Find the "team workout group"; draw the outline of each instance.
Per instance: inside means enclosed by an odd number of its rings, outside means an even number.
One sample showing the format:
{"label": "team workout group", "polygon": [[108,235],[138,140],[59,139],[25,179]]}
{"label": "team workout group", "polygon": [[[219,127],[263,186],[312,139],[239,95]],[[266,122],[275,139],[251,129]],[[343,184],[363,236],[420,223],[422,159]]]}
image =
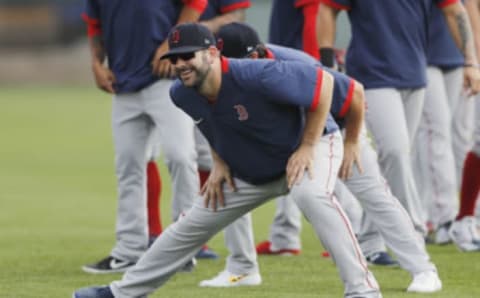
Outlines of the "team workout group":
{"label": "team workout group", "polygon": [[[93,77],[98,88],[112,95],[112,124],[118,199],[115,230],[116,241],[107,256],[82,268],[86,273],[97,274],[124,272],[123,277],[104,286],[85,287],[74,291],[73,298],[142,298],[157,290],[179,271],[192,271],[200,258],[214,259],[219,257],[207,244],[210,238],[223,230],[228,253],[225,269],[216,276],[200,282],[199,287],[261,286],[262,280],[257,259],[258,254],[297,256],[302,252],[300,238],[302,215],[311,224],[325,251],[324,256],[333,259],[347,298],[382,298],[381,289],[368,265],[397,266],[409,272],[413,280],[405,288],[406,292],[427,293],[442,291],[442,280],[426,249],[426,244],[439,245],[453,242],[464,253],[480,253],[480,241],[475,209],[480,186],[480,99],[475,98],[480,89],[480,0],[273,0],[267,41],[262,41],[255,29],[245,21],[246,11],[256,9],[251,0],[85,0],[84,19],[89,40]],[[161,180],[156,161],[161,155],[168,169],[172,185],[172,223],[162,230],[159,206]],[[273,199],[277,201],[268,240],[255,244],[250,211]],[[351,27],[351,39],[347,49],[335,49],[337,18],[342,11],[346,12]]]}

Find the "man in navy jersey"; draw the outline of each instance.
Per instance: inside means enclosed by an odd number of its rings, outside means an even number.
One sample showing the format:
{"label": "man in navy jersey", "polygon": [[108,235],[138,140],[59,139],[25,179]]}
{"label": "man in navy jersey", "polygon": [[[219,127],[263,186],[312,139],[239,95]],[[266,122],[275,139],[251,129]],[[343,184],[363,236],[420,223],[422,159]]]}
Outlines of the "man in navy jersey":
{"label": "man in navy jersey", "polygon": [[[344,158],[339,176],[344,181],[337,180],[335,187],[335,194],[343,205],[344,188],[347,187],[358,199],[364,207],[366,213],[380,231],[389,246],[398,257],[400,265],[412,274],[413,281],[407,290],[413,292],[434,292],[441,289],[441,282],[437,274],[435,266],[429,261],[429,257],[422,242],[417,237],[410,220],[404,209],[386,187],[378,166],[377,157],[367,138],[363,123],[364,103],[363,92],[361,84],[340,73],[326,69],[335,76],[334,90],[331,111],[332,115],[341,128],[345,128],[344,135]],[[228,57],[239,58],[246,57],[272,59],[287,61],[301,61],[311,65],[320,64],[315,59],[300,51],[274,45],[266,45],[262,44],[256,32],[246,24],[238,23],[232,23],[222,27],[217,35],[222,49],[222,54]],[[231,242],[244,247],[229,246],[231,253],[227,262],[227,269],[211,280],[204,281],[199,285],[204,286],[221,287],[219,286],[253,285],[243,281],[251,277],[248,271],[234,272],[244,264],[236,264],[244,252],[254,254],[254,249],[249,250],[248,242],[253,242],[253,238],[244,237],[251,229],[251,222],[237,220],[225,229],[225,238]],[[428,279],[418,279],[422,275],[428,275]],[[238,281],[233,277],[246,276]],[[239,238],[233,242],[231,238]]]}
{"label": "man in navy jersey", "polygon": [[136,265],[128,270],[121,281],[113,282],[110,286],[83,288],[74,293],[75,298],[112,297],[142,297],[150,293],[163,284],[187,261],[191,258],[202,244],[234,220],[279,194],[290,193],[312,225],[325,247],[331,251],[345,287],[344,297],[381,297],[377,283],[358,250],[358,245],[342,209],[331,195],[343,154],[343,148],[338,127],[329,114],[333,89],[333,77],[319,68],[300,63],[259,60],[231,60],[220,58],[213,35],[206,27],[196,24],[187,24],[174,27],[169,36],[170,51],[164,57],[172,62],[179,78],[170,91],[174,102],[193,118],[211,146],[214,164],[208,180],[202,191],[204,198],[197,198],[191,210],[178,221],[168,227]]}
{"label": "man in navy jersey", "polygon": [[428,221],[431,225],[432,230],[436,231],[434,241],[438,244],[445,244],[451,242],[448,231],[458,209],[458,193],[459,189],[457,181],[461,180],[461,173],[466,153],[470,149],[473,124],[474,101],[462,95],[464,59],[460,51],[456,45],[448,28],[444,15],[438,7],[433,7],[429,19],[429,44],[427,54],[428,67],[426,72],[427,80],[424,105],[420,124],[416,135],[413,162],[415,176],[419,193],[423,203]]}
{"label": "man in navy jersey", "polygon": [[[325,51],[334,46],[336,17],[340,10],[348,11],[352,32],[352,38],[347,53],[346,67],[347,73],[364,84],[368,108],[366,114],[367,126],[374,138],[379,155],[379,160],[382,170],[390,185],[393,193],[401,202],[410,215],[417,230],[425,235],[426,231],[424,212],[418,193],[412,169],[411,152],[413,139],[416,133],[420,120],[424,99],[427,61],[426,54],[428,38],[428,19],[433,5],[437,5],[445,15],[450,28],[467,64],[478,64],[475,56],[471,31],[466,13],[459,0],[409,0],[393,1],[321,0],[318,17],[318,30],[319,46]],[[465,68],[465,82],[474,94],[480,90],[480,73],[475,67]]]}
{"label": "man in navy jersey", "polygon": [[[162,149],[173,181],[173,216],[177,217],[192,206],[192,198],[198,191],[198,177],[196,171],[195,151],[193,139],[193,122],[186,114],[172,104],[168,93],[171,83],[172,67],[169,61],[159,59],[168,49],[166,38],[169,31],[175,24],[187,21],[197,21],[208,3],[204,0],[162,1],[139,0],[134,2],[115,0],[104,1],[94,0],[86,0],[86,8],[83,17],[87,23],[92,57],[92,68],[97,87],[113,95],[112,122],[115,152],[115,163],[118,185],[118,203],[116,227],[116,243],[109,255],[96,263],[83,266],[83,270],[90,273],[101,273],[122,272],[133,265],[145,251],[149,243],[147,226],[145,181],[147,144],[152,136],[154,128],[158,128]],[[108,57],[108,66],[103,65]]]}

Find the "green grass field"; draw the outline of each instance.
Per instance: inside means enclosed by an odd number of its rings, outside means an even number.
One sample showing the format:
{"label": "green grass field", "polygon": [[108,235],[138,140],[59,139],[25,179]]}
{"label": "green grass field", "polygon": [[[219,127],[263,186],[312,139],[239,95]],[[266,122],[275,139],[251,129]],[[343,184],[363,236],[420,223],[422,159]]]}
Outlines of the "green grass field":
{"label": "green grass field", "polygon": [[[80,266],[105,256],[111,248],[114,238],[114,222],[116,206],[116,195],[110,122],[110,98],[93,88],[41,87],[9,88],[1,86],[0,91],[0,298],[69,297],[74,289],[88,285],[105,284],[122,276],[118,275],[93,276],[82,272]],[[302,235],[304,252],[298,257],[259,257],[264,282],[260,287],[229,289],[205,289],[197,287],[199,281],[212,277],[222,270],[226,253],[222,234],[215,237],[209,244],[223,256],[219,261],[200,261],[195,272],[176,275],[151,297],[276,297],[342,297],[342,286],[335,268],[330,260],[319,257],[323,250],[309,225],[305,224]],[[434,297],[455,298],[480,297],[480,253],[472,254],[459,253],[453,245],[427,247],[443,279],[444,291],[431,295],[413,295],[404,292],[410,281],[409,273],[399,269],[372,268],[382,288],[384,297]],[[266,239],[275,204],[271,202],[254,212],[255,237],[257,241]],[[162,201],[163,225],[170,223],[169,181],[165,174]]]}

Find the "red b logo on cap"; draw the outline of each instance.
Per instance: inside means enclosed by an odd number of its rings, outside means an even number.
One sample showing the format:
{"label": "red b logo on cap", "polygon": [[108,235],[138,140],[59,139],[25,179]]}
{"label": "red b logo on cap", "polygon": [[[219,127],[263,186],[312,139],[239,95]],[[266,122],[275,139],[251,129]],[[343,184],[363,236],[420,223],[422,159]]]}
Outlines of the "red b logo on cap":
{"label": "red b logo on cap", "polygon": [[172,32],[172,36],[171,39],[172,43],[178,43],[180,40],[180,32],[178,30],[174,30],[176,31]]}

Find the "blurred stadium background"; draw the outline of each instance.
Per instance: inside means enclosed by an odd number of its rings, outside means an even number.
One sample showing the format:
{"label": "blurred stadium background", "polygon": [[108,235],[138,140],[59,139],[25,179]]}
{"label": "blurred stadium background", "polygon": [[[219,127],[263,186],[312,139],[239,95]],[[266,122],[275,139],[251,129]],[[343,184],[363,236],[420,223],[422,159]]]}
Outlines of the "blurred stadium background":
{"label": "blurred stadium background", "polygon": [[[85,34],[85,26],[80,16],[83,11],[84,0],[0,0],[0,84],[17,84],[80,85],[94,84],[90,74],[89,55],[87,41]],[[270,16],[271,0],[252,0],[253,5],[247,12],[247,21],[259,31],[263,40],[267,41],[268,25]],[[339,29],[338,46],[345,47],[349,37],[348,25],[345,16],[342,16],[342,24]]]}

